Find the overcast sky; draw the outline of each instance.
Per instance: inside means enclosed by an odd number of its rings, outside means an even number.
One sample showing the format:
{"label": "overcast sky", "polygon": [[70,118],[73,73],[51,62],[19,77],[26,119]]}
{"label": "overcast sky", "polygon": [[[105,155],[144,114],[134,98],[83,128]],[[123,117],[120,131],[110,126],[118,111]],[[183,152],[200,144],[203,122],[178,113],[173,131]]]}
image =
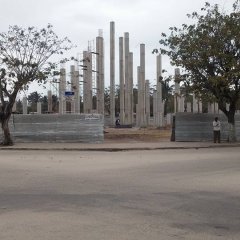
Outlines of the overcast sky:
{"label": "overcast sky", "polygon": [[[1,5],[0,26],[1,31],[7,31],[9,25],[17,25],[26,27],[30,26],[34,26],[39,28],[46,27],[48,23],[52,24],[56,33],[62,37],[66,36],[78,47],[70,53],[76,55],[87,49],[89,41],[93,42],[98,34],[98,30],[102,28],[105,45],[105,74],[106,86],[109,85],[109,55],[110,21],[115,21],[116,43],[116,69],[118,72],[118,38],[123,36],[124,32],[129,32],[130,40],[130,50],[134,55],[134,83],[136,83],[136,71],[140,61],[139,57],[140,53],[139,47],[142,42],[146,45],[146,79],[149,79],[152,84],[155,84],[156,66],[155,64],[156,56],[151,53],[153,49],[160,47],[158,43],[162,32],[168,32],[169,27],[174,26],[179,26],[183,23],[188,23],[189,19],[185,15],[197,11],[204,6],[206,0],[108,0],[43,0],[39,1],[35,0],[0,0]],[[218,3],[224,9],[230,9],[235,0],[209,0],[208,2],[212,4]],[[167,58],[163,58],[163,68],[168,70],[171,75],[174,71],[174,67],[171,67]],[[116,73],[116,84],[118,84],[118,73]]]}

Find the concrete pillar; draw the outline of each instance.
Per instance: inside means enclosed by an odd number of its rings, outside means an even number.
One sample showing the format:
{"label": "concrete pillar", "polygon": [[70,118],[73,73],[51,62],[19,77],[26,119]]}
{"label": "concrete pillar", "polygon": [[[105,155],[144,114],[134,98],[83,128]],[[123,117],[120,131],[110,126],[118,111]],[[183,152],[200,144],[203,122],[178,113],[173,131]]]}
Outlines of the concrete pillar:
{"label": "concrete pillar", "polygon": [[23,114],[27,114],[27,97],[23,97],[22,103],[23,105]]}
{"label": "concrete pillar", "polygon": [[201,113],[202,113],[202,100],[200,98],[198,101],[198,112]]}
{"label": "concrete pillar", "polygon": [[226,103],[226,110],[229,111],[230,104],[228,103]]}
{"label": "concrete pillar", "polygon": [[96,39],[96,43],[97,61],[97,83],[97,111],[98,113],[103,115],[104,117],[104,41],[103,37],[99,35]]}
{"label": "concrete pillar", "polygon": [[120,91],[120,124],[125,124],[124,119],[125,119],[124,106],[124,87],[125,89],[124,82],[124,68],[123,49],[123,37],[120,37],[119,40],[119,73]]}
{"label": "concrete pillar", "polygon": [[138,126],[139,128],[140,124],[139,113],[139,106],[140,105],[136,104],[136,126]]}
{"label": "concrete pillar", "polygon": [[76,62],[74,70],[74,73],[72,87],[72,91],[74,91],[74,104],[75,102],[74,107],[75,107],[74,112],[78,114],[80,114],[80,92],[79,75],[79,68],[77,62]]}
{"label": "concrete pillar", "polygon": [[111,125],[115,126],[115,24],[114,22],[110,22],[110,119]]}
{"label": "concrete pillar", "polygon": [[42,112],[42,103],[41,102],[37,102],[37,114],[41,114]]}
{"label": "concrete pillar", "polygon": [[138,103],[136,107],[136,120],[137,118],[136,124],[139,128],[140,127],[141,119],[140,105],[141,97],[141,83],[140,70],[140,66],[138,66],[137,69],[137,74],[138,90]]}
{"label": "concrete pillar", "polygon": [[48,92],[48,112],[50,112],[51,114],[52,110],[52,92],[50,89]]}
{"label": "concrete pillar", "polygon": [[125,88],[125,93],[124,97],[125,97],[124,103],[125,101],[125,106],[124,110],[125,114],[125,118],[124,122],[127,124],[130,124],[129,117],[130,119],[129,99],[129,64],[129,34],[130,33],[126,32],[124,34],[124,72],[125,80],[124,78]]}
{"label": "concrete pillar", "polygon": [[84,51],[83,54],[83,65],[85,66],[83,72],[83,99],[84,113],[91,113],[92,111],[92,56],[90,52],[86,51]]}
{"label": "concrete pillar", "polygon": [[150,89],[149,80],[146,80],[145,85],[145,101],[146,117],[146,126],[149,126],[150,122]]}
{"label": "concrete pillar", "polygon": [[171,125],[172,123],[172,114],[170,113],[168,113],[166,117],[166,121],[167,125]]}
{"label": "concrete pillar", "polygon": [[180,94],[180,70],[181,69],[177,68],[175,70],[175,87],[174,102],[174,110],[175,114],[177,112],[179,112],[179,108]]}
{"label": "concrete pillar", "polygon": [[210,103],[208,103],[208,113],[214,113],[214,104]]}
{"label": "concrete pillar", "polygon": [[157,98],[157,102],[156,123],[156,127],[162,127],[163,125],[163,119],[164,111],[162,99],[162,57],[160,53],[156,58],[156,82]]}
{"label": "concrete pillar", "polygon": [[146,115],[145,117],[145,44],[140,44],[140,84],[139,88],[140,94],[140,98],[138,104],[139,104],[140,116],[140,127],[144,127],[146,126],[145,119]]}
{"label": "concrete pillar", "polygon": [[218,103],[216,102],[214,102],[214,112],[215,114],[219,114],[219,110]]}
{"label": "concrete pillar", "polygon": [[186,108],[187,112],[192,112],[191,106],[191,102],[187,102],[187,110]]}
{"label": "concrete pillar", "polygon": [[154,90],[153,95],[153,118],[154,126],[157,126],[157,90]]}
{"label": "concrete pillar", "polygon": [[198,113],[198,100],[197,100],[195,95],[193,92],[193,113]]}
{"label": "concrete pillar", "polygon": [[60,71],[59,93],[59,114],[65,114],[66,112],[66,102],[65,98],[66,84],[66,71],[64,67],[65,66],[61,66]]}
{"label": "concrete pillar", "polygon": [[178,101],[178,112],[184,112],[185,110],[185,97],[181,96]]}
{"label": "concrete pillar", "polygon": [[71,91],[74,92],[74,95],[72,96],[70,104],[71,104],[71,113],[75,113],[75,93],[76,95],[75,88],[75,67],[76,66],[72,65],[70,67],[70,73],[71,87]]}
{"label": "concrete pillar", "polygon": [[129,117],[129,124],[132,125],[133,123],[133,53],[131,52],[129,52],[129,81],[128,88],[129,86],[128,96],[129,94],[128,101]]}

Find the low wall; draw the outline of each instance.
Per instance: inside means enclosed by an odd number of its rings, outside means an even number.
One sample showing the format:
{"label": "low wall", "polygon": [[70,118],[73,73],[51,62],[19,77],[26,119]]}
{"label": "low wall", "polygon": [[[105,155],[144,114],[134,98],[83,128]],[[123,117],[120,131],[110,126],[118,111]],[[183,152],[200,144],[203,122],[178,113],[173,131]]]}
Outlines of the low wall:
{"label": "low wall", "polygon": [[95,143],[104,141],[103,128],[103,116],[99,114],[67,114],[63,115],[53,114],[45,114],[39,115],[35,114],[31,115],[32,114],[24,115],[21,114],[17,115],[12,115],[9,124],[11,132],[14,142],[72,142]]}
{"label": "low wall", "polygon": [[[227,117],[223,114],[217,114],[219,115],[214,114],[204,113],[176,113],[175,124],[175,141],[213,141],[213,131],[212,122],[217,115],[221,123],[221,141],[228,141],[228,126]],[[236,133],[237,141],[240,141],[240,115],[236,113],[235,117],[235,121]]]}

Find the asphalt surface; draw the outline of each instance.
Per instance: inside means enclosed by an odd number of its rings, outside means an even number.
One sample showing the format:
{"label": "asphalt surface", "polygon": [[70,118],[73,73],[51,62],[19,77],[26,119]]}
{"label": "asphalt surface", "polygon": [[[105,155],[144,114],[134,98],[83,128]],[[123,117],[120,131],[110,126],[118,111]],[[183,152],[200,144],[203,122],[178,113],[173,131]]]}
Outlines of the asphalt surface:
{"label": "asphalt surface", "polygon": [[57,150],[51,150],[52,146],[41,150],[43,144],[36,150],[23,151],[23,150],[0,151],[0,239],[7,240],[78,240],[97,240],[101,239],[118,240],[177,240],[181,239],[198,240],[238,240],[240,235],[240,160],[238,147],[217,147],[182,149],[170,149],[146,151],[121,151],[117,152],[105,151],[82,151],[77,150],[61,151],[57,145]]}

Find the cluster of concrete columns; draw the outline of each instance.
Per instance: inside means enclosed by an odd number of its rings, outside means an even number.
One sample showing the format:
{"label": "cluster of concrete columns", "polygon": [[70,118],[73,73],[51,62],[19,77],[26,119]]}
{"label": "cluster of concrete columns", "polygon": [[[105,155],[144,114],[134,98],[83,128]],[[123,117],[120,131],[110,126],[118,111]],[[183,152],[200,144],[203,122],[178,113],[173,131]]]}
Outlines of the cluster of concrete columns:
{"label": "cluster of concrete columns", "polygon": [[[136,122],[135,122],[133,110],[133,74],[134,70],[133,63],[133,54],[130,50],[130,44],[129,33],[125,31],[124,36],[119,36],[119,66],[120,104],[120,125],[135,125],[141,127],[151,126],[160,127],[165,126],[164,117],[164,103],[162,99],[162,58],[160,54],[156,57],[156,87],[153,93],[153,122],[150,123],[150,84],[145,75],[145,44],[140,44],[139,60],[139,65],[136,69],[137,73],[138,99],[136,109]],[[65,67],[61,65],[59,84],[59,114],[66,114],[66,104],[69,100],[71,107],[71,113],[91,113],[96,112],[104,115],[104,88],[105,84],[104,47],[104,39],[100,31],[96,39],[95,50],[90,49],[83,51],[82,58],[77,64],[70,66],[70,73],[69,75]],[[115,81],[116,83],[115,68],[116,63],[115,54],[115,23],[110,21],[110,124],[115,126]],[[175,74],[174,112],[202,112],[202,104],[201,99],[196,98],[193,93],[193,102],[187,102],[180,91],[180,71],[177,67]],[[48,111],[52,113],[52,93],[48,90]],[[216,113],[219,111],[216,103],[210,104],[209,102],[208,111]],[[27,113],[27,101],[24,97],[23,102],[23,113]],[[80,112],[80,93],[82,91],[83,108]],[[93,109],[93,96],[96,92],[96,109]],[[41,104],[37,104],[37,108],[39,113],[41,112]],[[71,92],[74,93],[70,96],[65,93]],[[66,79],[70,74],[70,81]],[[94,83],[96,75],[96,89]],[[82,90],[80,87],[80,82],[82,82]],[[70,86],[68,86],[68,82],[70,82]]]}
{"label": "cluster of concrete columns", "polygon": [[[89,47],[87,51],[83,51],[82,58],[74,65],[70,65],[70,72],[71,96],[68,95],[69,91],[67,88],[66,73],[66,69],[62,67],[60,70],[59,93],[59,114],[66,114],[66,102],[69,101],[71,102],[71,113],[80,113],[80,82],[82,82],[83,100],[83,113],[91,113],[96,112],[104,115],[104,41],[103,37],[99,31],[99,36],[96,37],[96,51],[92,51]],[[93,109],[93,88],[94,74],[96,74],[96,109]],[[96,69],[93,68],[96,64]],[[79,78],[82,77],[82,79]]]}
{"label": "cluster of concrete columns", "polygon": [[[133,53],[129,49],[129,33],[125,32],[123,37],[119,37],[119,73],[120,95],[120,124],[134,125],[133,110]],[[136,108],[136,125],[140,127],[147,127],[150,123],[150,89],[149,80],[146,80],[145,75],[145,44],[140,44],[140,64],[137,68],[138,100]],[[157,58],[157,80],[156,95],[154,105],[154,115],[155,119],[154,122],[155,126],[162,126],[163,112],[162,93],[161,82],[159,82],[162,70],[161,61],[161,54]],[[111,35],[110,42],[110,76],[111,82],[110,89],[113,89],[115,82],[115,76],[113,72],[114,67],[112,67],[115,60],[114,60],[112,51],[113,51],[115,45],[112,40],[115,39],[114,32],[114,22],[111,22],[110,27]],[[113,106],[111,108],[111,122],[113,123],[114,116],[115,112]],[[112,99],[111,107],[114,103]],[[113,91],[111,91],[113,97]]]}
{"label": "cluster of concrete columns", "polygon": [[[104,40],[100,31],[98,36],[96,38],[96,50],[88,49],[87,51],[83,51],[82,59],[80,59],[80,64],[70,66],[70,74],[62,64],[60,69],[59,90],[59,114],[65,114],[67,111],[66,104],[70,101],[71,108],[70,113],[80,113],[80,91],[82,91],[83,108],[82,113],[89,113],[96,112],[104,115],[104,69]],[[135,121],[133,111],[133,74],[134,70],[133,63],[133,54],[130,50],[129,43],[129,33],[125,31],[124,36],[119,37],[119,73],[120,95],[120,124],[134,125]],[[148,126],[150,122],[150,87],[149,80],[146,80],[145,75],[145,44],[140,44],[140,64],[137,68],[138,76],[138,101],[136,109],[136,125],[140,127]],[[115,73],[115,23],[110,21],[110,118],[111,125],[115,125],[115,82],[116,78]],[[163,111],[162,103],[161,82],[159,81],[161,74],[161,57],[160,54],[157,58],[157,81],[154,100],[154,123],[157,127],[162,125]],[[96,74],[96,109],[93,109],[93,82],[93,73]],[[48,91],[48,97],[49,101],[48,106],[48,111],[52,112],[52,96],[51,91]],[[82,82],[82,89],[80,89],[79,82]],[[38,111],[41,112],[40,105],[38,105]],[[66,80],[68,75],[70,75],[70,80]],[[65,95],[71,91],[72,95]],[[24,102],[24,106],[26,106],[26,99]],[[27,111],[24,107],[24,112],[28,112]],[[93,67],[95,63],[96,68]]]}
{"label": "cluster of concrete columns", "polygon": [[133,53],[129,51],[129,33],[125,32],[123,37],[119,37],[119,72],[120,94],[120,123],[123,124],[132,125],[133,123]]}

